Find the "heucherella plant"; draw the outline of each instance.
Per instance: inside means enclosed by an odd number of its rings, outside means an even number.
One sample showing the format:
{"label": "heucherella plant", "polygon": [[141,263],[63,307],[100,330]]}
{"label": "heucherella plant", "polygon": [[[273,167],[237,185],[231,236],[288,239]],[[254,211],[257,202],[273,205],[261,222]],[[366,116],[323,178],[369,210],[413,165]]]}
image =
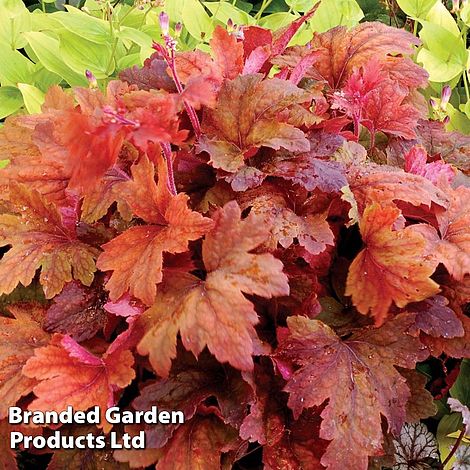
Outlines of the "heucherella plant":
{"label": "heucherella plant", "polygon": [[[0,173],[0,240],[4,251],[0,263],[0,430],[3,443],[14,428],[5,420],[10,406],[39,411],[85,410],[116,406],[125,411],[181,410],[186,422],[165,426],[112,424],[103,419],[96,425],[62,425],[62,435],[78,436],[89,433],[106,441],[111,433],[145,434],[146,449],[37,449],[26,452],[5,448],[0,454],[2,467],[13,468],[27,457],[35,468],[49,451],[48,469],[76,468],[241,469],[253,465],[276,470],[297,469],[362,470],[400,465],[447,465],[456,454],[461,460],[461,421],[439,423],[438,431],[453,443],[443,459],[422,420],[437,414],[434,398],[446,399],[448,395],[468,407],[464,375],[451,386],[428,390],[422,363],[470,356],[470,207],[468,135],[446,132],[442,120],[428,120],[428,104],[420,91],[428,86],[428,73],[411,60],[421,41],[409,32],[373,21],[316,33],[306,45],[290,45],[292,38],[316,13],[318,5],[276,33],[256,25],[226,29],[215,26],[207,50],[183,50],[176,47],[172,16],[165,12],[158,19],[163,34],[144,66],[127,68],[102,91],[92,68],[85,85],[68,92],[54,85],[47,92],[39,113],[9,117],[0,131],[0,158],[11,162]],[[50,435],[52,428],[21,426],[22,433]],[[412,434],[424,447],[406,445]],[[445,107],[447,90],[439,106]]]}

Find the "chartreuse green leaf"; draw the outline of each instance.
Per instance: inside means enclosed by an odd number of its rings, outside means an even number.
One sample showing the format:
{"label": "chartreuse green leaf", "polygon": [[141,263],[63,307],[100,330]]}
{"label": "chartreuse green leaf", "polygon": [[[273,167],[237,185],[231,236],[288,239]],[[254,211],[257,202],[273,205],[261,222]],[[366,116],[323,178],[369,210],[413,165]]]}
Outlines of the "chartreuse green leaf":
{"label": "chartreuse green leaf", "polygon": [[52,85],[59,84],[63,79],[58,75],[48,70],[39,63],[37,63],[32,77],[32,83],[45,93]]}
{"label": "chartreuse green leaf", "polygon": [[115,64],[112,56],[113,52],[113,48],[109,45],[105,44],[99,44],[95,42],[89,41],[65,29],[59,32],[59,46],[60,56],[68,67],[82,76],[84,76],[87,68],[99,79],[107,78],[114,70]]}
{"label": "chartreuse green leaf", "polygon": [[460,36],[460,30],[452,15],[442,2],[438,0],[431,9],[426,16],[425,20],[429,22],[442,27],[446,29],[450,32],[455,36]]}
{"label": "chartreuse green leaf", "polygon": [[262,18],[258,21],[259,26],[263,27],[268,29],[277,30],[289,24],[297,19],[297,16],[287,12],[277,12],[279,13],[274,13],[266,16]]}
{"label": "chartreuse green leaf", "polygon": [[210,11],[214,18],[220,21],[224,24],[227,24],[229,18],[236,24],[241,25],[250,25],[255,23],[255,19],[244,11],[234,6],[230,3],[225,1],[220,2],[204,2],[204,4],[209,11]]}
{"label": "chartreuse green leaf", "polygon": [[463,106],[463,110],[469,119],[470,119],[470,100]]}
{"label": "chartreuse green leaf", "polygon": [[313,7],[316,2],[315,0],[285,0],[286,4],[294,11],[301,12],[305,12],[309,10]]}
{"label": "chartreuse green leaf", "polygon": [[201,39],[206,40],[210,39],[214,28],[214,24],[201,3],[197,0],[184,0],[184,6],[182,12],[182,20],[184,25],[190,34],[197,40],[201,41]]}
{"label": "chartreuse green leaf", "polygon": [[464,134],[470,135],[470,121],[467,117],[467,115],[461,112],[455,108],[449,103],[447,106],[446,111],[450,118],[450,122],[446,125],[446,130],[451,131],[455,130],[460,132]]}
{"label": "chartreuse green leaf", "polygon": [[[452,413],[452,414],[443,416],[439,423],[436,436],[438,441],[441,461],[444,461],[447,457],[456,441],[456,439],[448,436],[456,431],[460,431],[462,427],[462,417],[460,413]],[[446,470],[451,468],[454,458],[449,461],[449,464],[446,468]]]}
{"label": "chartreuse green leaf", "polygon": [[14,49],[23,48],[26,42],[22,36],[22,33],[31,30],[31,14],[22,1],[16,0],[0,0],[0,40],[7,43]]}
{"label": "chartreuse green leaf", "polygon": [[461,9],[460,13],[460,17],[463,22],[468,26],[470,26],[470,3],[468,3]]}
{"label": "chartreuse green leaf", "polygon": [[23,97],[24,103],[27,110],[30,114],[40,113],[41,107],[44,102],[45,94],[40,90],[36,87],[28,84],[23,83],[19,83],[18,87]]}
{"label": "chartreuse green leaf", "polygon": [[10,86],[0,86],[0,120],[20,109],[23,104],[23,98],[21,93],[16,87]]}
{"label": "chartreuse green leaf", "polygon": [[467,52],[464,43],[460,37],[456,37],[449,31],[442,26],[425,21],[421,21],[423,26],[420,32],[420,38],[422,39],[424,46],[418,53],[417,59],[429,73],[431,82],[446,82],[451,80],[461,74],[465,69],[467,61]]}
{"label": "chartreuse green leaf", "polygon": [[59,46],[59,41],[56,39],[42,32],[30,32],[25,34],[26,39],[40,62],[50,71],[60,76],[71,85],[88,85],[85,76],[76,72],[64,63]]}
{"label": "chartreuse green leaf", "polygon": [[397,0],[397,2],[402,11],[408,15],[408,17],[425,19],[427,15],[431,9],[439,0]]}
{"label": "chartreuse green leaf", "polygon": [[319,7],[310,21],[310,24],[313,31],[318,32],[324,32],[336,26],[341,25],[349,27],[355,26],[364,16],[363,12],[358,4],[355,0],[322,0]]}
{"label": "chartreuse green leaf", "polygon": [[105,21],[87,14],[80,10],[69,5],[66,5],[68,12],[57,12],[53,14],[54,18],[58,20],[62,25],[65,28],[76,35],[93,42],[102,44],[109,43],[112,39],[110,24]]}
{"label": "chartreuse green leaf", "polygon": [[31,61],[18,51],[14,49],[12,49],[10,45],[2,40],[0,40],[0,55],[1,59],[0,74],[0,82],[5,85],[15,84],[19,82],[28,82],[31,78],[31,74],[33,73],[34,65]]}

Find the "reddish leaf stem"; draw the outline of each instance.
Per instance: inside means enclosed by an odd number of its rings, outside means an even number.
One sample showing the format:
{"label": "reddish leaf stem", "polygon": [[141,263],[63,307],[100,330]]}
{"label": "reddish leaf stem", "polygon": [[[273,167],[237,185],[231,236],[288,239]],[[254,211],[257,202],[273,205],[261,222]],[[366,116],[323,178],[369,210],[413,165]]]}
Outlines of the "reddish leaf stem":
{"label": "reddish leaf stem", "polygon": [[442,469],[444,469],[447,464],[451,459],[453,457],[465,435],[465,429],[466,428],[462,429],[453,447],[448,455],[442,464]]}
{"label": "reddish leaf stem", "polygon": [[174,177],[171,146],[168,142],[162,142],[161,144],[163,156],[167,166],[168,178],[167,184],[169,189],[172,194],[176,196],[177,192]]}

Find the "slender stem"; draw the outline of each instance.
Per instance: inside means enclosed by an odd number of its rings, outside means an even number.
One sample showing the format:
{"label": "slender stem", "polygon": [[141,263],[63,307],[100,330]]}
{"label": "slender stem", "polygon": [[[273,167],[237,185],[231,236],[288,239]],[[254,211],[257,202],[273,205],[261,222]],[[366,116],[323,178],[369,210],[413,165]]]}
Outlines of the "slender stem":
{"label": "slender stem", "polygon": [[467,102],[468,101],[470,100],[470,95],[468,79],[468,72],[466,69],[463,73],[463,79],[465,90]]}
{"label": "slender stem", "polygon": [[[201,130],[199,120],[195,110],[186,100],[183,100],[185,108],[189,117],[195,133],[198,140],[201,134]],[[167,64],[168,64],[172,74],[173,80],[179,94],[182,94],[184,90],[181,82],[177,74],[175,63],[174,51],[172,49],[171,54],[167,60]]]}
{"label": "slender stem", "polygon": [[273,0],[263,0],[262,4],[259,11],[257,13],[254,18],[256,19],[254,20],[259,20],[261,17],[265,9],[268,8],[272,1]]}
{"label": "slender stem", "polygon": [[172,157],[172,153],[170,144],[166,142],[162,142],[161,144],[163,156],[167,166],[168,179],[167,184],[170,191],[172,195],[176,196],[177,192],[174,177]]}
{"label": "slender stem", "polygon": [[458,448],[465,435],[465,429],[466,428],[462,429],[453,447],[448,455],[442,464],[442,469],[444,469],[446,465],[451,459],[454,455]]}
{"label": "slender stem", "polygon": [[417,20],[416,20],[414,20],[413,31],[414,36],[418,37],[417,36],[418,22]]}

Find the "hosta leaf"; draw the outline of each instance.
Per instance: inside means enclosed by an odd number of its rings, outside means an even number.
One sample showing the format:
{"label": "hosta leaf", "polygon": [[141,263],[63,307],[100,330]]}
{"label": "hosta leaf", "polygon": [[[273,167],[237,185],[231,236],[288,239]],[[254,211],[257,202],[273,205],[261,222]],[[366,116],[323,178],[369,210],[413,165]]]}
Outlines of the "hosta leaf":
{"label": "hosta leaf", "polygon": [[254,325],[259,321],[253,305],[242,293],[253,294],[267,298],[288,294],[289,289],[286,275],[282,273],[282,263],[270,254],[251,254],[250,252],[267,239],[269,232],[258,216],[252,215],[240,221],[241,211],[236,202],[230,202],[214,214],[215,227],[206,237],[203,246],[203,260],[208,273],[205,281],[189,275],[175,277],[162,286],[159,299],[142,317],[147,332],[137,348],[140,354],[149,355],[150,362],[159,375],[167,377],[171,364],[171,359],[176,356],[176,336],[179,330],[185,348],[198,355],[206,345],[219,362],[227,362],[240,370],[252,370],[256,336]]}
{"label": "hosta leaf", "polygon": [[310,26],[313,31],[320,33],[324,32],[339,25],[343,25],[350,28],[357,25],[364,15],[358,3],[354,0],[341,0],[337,1],[333,0],[322,0],[319,7],[310,22]]}
{"label": "hosta leaf", "polygon": [[437,0],[397,0],[399,7],[409,16],[413,18],[419,18],[424,19],[433,6],[437,3]]}
{"label": "hosta leaf", "polygon": [[382,447],[381,415],[386,416],[391,432],[398,432],[404,422],[406,413],[405,407],[410,394],[405,380],[393,366],[398,365],[407,368],[413,368],[416,362],[427,357],[427,351],[420,345],[419,340],[404,333],[414,318],[406,314],[397,317],[378,329],[373,328],[362,330],[343,342],[330,328],[320,321],[298,316],[287,318],[288,331],[281,331],[279,346],[273,357],[287,383],[284,389],[289,393],[288,405],[293,411],[294,417],[298,417],[303,409],[321,405],[329,400],[321,415],[323,420],[320,429],[320,437],[331,441],[320,462],[329,469],[344,468],[367,469],[368,456],[380,455]]}
{"label": "hosta leaf", "polygon": [[23,104],[23,98],[21,93],[16,87],[10,86],[0,86],[0,120],[20,109]]}

